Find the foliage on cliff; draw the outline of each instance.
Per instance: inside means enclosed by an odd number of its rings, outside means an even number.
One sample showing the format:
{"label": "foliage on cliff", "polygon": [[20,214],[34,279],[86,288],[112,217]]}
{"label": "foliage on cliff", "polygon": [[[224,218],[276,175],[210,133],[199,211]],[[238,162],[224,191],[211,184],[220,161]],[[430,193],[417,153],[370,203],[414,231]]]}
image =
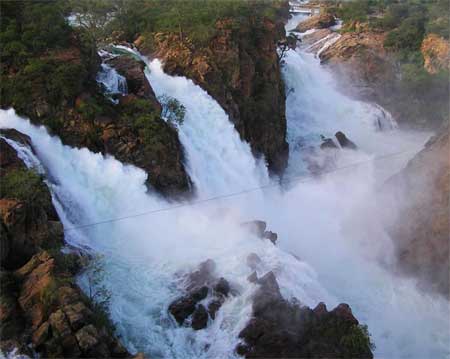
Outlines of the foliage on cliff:
{"label": "foliage on cliff", "polygon": [[[424,41],[430,34],[434,34],[444,41],[448,41],[450,10],[448,0],[432,0],[428,1],[414,0],[399,1],[395,0],[363,0],[359,1],[343,1],[337,4],[333,2],[326,10],[340,17],[344,22],[342,32],[349,32],[384,33],[384,48],[395,69],[395,76],[389,78],[389,86],[383,85],[384,95],[390,97],[387,101],[401,108],[398,112],[402,113],[402,117],[409,118],[411,122],[429,127],[439,127],[442,122],[448,121],[448,98],[449,94],[448,81],[448,67],[443,67],[430,73],[425,66],[424,54],[421,48]],[[395,111],[389,104],[383,103],[389,108]],[[430,105],[434,110],[432,114],[429,110]]]}
{"label": "foliage on cliff", "polygon": [[[96,82],[101,60],[97,53],[96,43],[100,38],[103,27],[108,21],[110,11],[116,3],[108,4],[103,0],[73,2],[55,1],[1,1],[1,12],[0,43],[1,57],[0,108],[13,107],[19,114],[30,118],[33,122],[45,125],[66,144],[78,147],[87,147],[92,151],[112,154],[118,159],[141,167],[149,173],[148,183],[164,194],[180,194],[190,190],[190,183],[183,164],[184,157],[177,132],[160,117],[161,108],[143,72],[144,64],[137,64],[130,59],[119,59],[111,67],[120,66],[124,70],[130,92],[126,99],[115,105],[104,96],[102,89]],[[78,11],[79,21],[86,21],[80,26],[69,26],[69,16],[74,11]],[[135,107],[133,113],[127,109],[138,101],[145,102],[145,106]]]}

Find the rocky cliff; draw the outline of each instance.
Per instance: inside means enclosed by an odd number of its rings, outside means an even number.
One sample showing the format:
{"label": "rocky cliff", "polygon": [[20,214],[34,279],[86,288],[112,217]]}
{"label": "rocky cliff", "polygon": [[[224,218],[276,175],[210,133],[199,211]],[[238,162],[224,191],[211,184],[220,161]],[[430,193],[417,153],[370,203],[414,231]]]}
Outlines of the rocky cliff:
{"label": "rocky cliff", "polygon": [[279,60],[277,54],[277,44],[285,35],[282,21],[274,22],[266,18],[250,18],[242,20],[236,29],[233,19],[218,20],[215,26],[216,34],[206,46],[195,45],[186,37],[181,39],[178,34],[157,33],[147,34],[138,38],[135,43],[142,52],[148,56],[161,58],[164,63],[164,70],[170,74],[186,76],[202,87],[217,100],[229,115],[242,139],[248,141],[256,157],[263,154],[272,173],[281,174],[287,165],[288,147],[286,140],[285,96],[284,87],[281,77]]}
{"label": "rocky cliff", "polygon": [[404,273],[418,278],[419,285],[425,289],[435,291],[449,298],[449,277],[450,273],[449,252],[450,226],[450,149],[448,127],[438,135],[432,138],[426,145],[424,149],[415,156],[401,172],[389,180],[385,185],[384,190],[388,197],[389,208],[395,208],[390,224],[390,230],[396,250],[399,269]]}
{"label": "rocky cliff", "polygon": [[[47,9],[45,3],[25,2],[19,6],[10,8],[6,6],[2,14],[2,24],[13,23],[18,32],[14,35],[25,44],[27,28],[31,28],[37,33],[45,34],[48,28],[34,16],[22,16],[26,11],[49,12],[47,21],[61,24],[62,30],[53,35],[36,51],[33,42],[29,45],[30,49],[16,56],[2,56],[2,77],[0,103],[1,108],[13,107],[19,114],[29,117],[34,123],[45,125],[66,144],[78,147],[86,147],[93,151],[112,155],[124,162],[133,164],[145,170],[149,174],[147,182],[149,186],[164,195],[172,197],[184,195],[192,190],[190,180],[184,167],[184,156],[177,132],[160,117],[161,107],[143,73],[143,65],[129,57],[120,57],[110,61],[112,65],[127,78],[129,90],[128,96],[124,96],[118,104],[113,103],[103,95],[103,91],[96,81],[101,62],[96,46],[90,34],[82,29],[75,29],[68,26],[58,8],[61,3],[50,4]],[[9,37],[5,37],[5,48],[12,48],[15,42]],[[31,23],[17,24],[18,20]]]}
{"label": "rocky cliff", "polygon": [[[17,354],[24,354],[32,357],[37,353],[44,357],[129,357],[129,353],[113,335],[110,323],[105,313],[99,310],[81,291],[75,283],[75,275],[80,268],[80,258],[73,254],[62,254],[60,250],[63,243],[63,227],[51,202],[51,196],[41,177],[31,169],[26,168],[14,149],[5,139],[0,138],[0,226],[1,230],[0,309],[0,329],[1,333],[0,350],[5,355],[15,350]],[[32,149],[30,138],[14,130],[2,130],[1,135]]]}

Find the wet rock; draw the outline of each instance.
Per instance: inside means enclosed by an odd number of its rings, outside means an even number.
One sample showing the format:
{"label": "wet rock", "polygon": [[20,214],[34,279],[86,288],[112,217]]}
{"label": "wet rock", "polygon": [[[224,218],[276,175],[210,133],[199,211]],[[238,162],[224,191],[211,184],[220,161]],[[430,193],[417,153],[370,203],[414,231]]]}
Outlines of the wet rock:
{"label": "wet rock", "polygon": [[267,224],[265,221],[257,220],[241,223],[241,227],[245,228],[246,229],[253,234],[254,234],[260,238],[263,238],[265,230],[266,230]]}
{"label": "wet rock", "polygon": [[219,310],[222,305],[224,301],[224,299],[223,298],[219,298],[211,301],[208,305],[208,312],[211,318],[214,320],[216,316],[217,311]]}
{"label": "wet rock", "polygon": [[192,316],[192,321],[191,325],[194,330],[198,330],[206,328],[208,321],[208,313],[205,307],[201,304],[199,304],[195,310]]}
{"label": "wet rock", "polygon": [[246,261],[247,265],[253,270],[257,268],[262,262],[262,261],[258,255],[254,253],[251,253],[247,256]]}
{"label": "wet rock", "polygon": [[83,352],[88,352],[94,348],[99,342],[99,334],[96,328],[92,325],[89,325],[85,326],[76,333],[76,337],[79,345]]}
{"label": "wet rock", "polygon": [[214,261],[209,259],[199,265],[199,269],[189,274],[187,281],[187,285],[186,290],[190,291],[196,288],[206,285],[211,285],[215,279],[214,272],[215,274],[216,265]]}
{"label": "wet rock", "polygon": [[350,140],[347,137],[343,132],[339,131],[337,132],[336,132],[335,136],[341,147],[344,148],[356,150],[357,148],[356,144],[355,144]]}
{"label": "wet rock", "polygon": [[187,318],[194,313],[196,305],[196,301],[194,301],[192,297],[183,297],[176,300],[169,305],[169,311],[173,316],[178,323],[178,324],[182,325]]}
{"label": "wet rock", "polygon": [[265,231],[263,235],[264,238],[267,239],[269,239],[275,246],[278,237],[277,233],[270,231]]}
{"label": "wet rock", "polygon": [[321,136],[322,142],[320,146],[321,149],[338,149],[338,147],[331,138],[326,138],[323,136]]}
{"label": "wet rock", "polygon": [[161,110],[161,106],[157,100],[156,96],[147,79],[144,72],[145,64],[141,61],[137,60],[130,55],[122,55],[113,58],[107,61],[107,64],[114,68],[118,73],[126,78],[127,82],[128,91],[140,98],[150,100],[160,114]]}
{"label": "wet rock", "polygon": [[302,305],[297,301],[288,302],[280,294],[279,287],[274,274],[271,271],[257,281],[260,286],[253,298],[253,316],[239,335],[243,342],[236,347],[236,353],[247,358],[279,358],[283,357],[308,358],[350,357],[365,358],[372,358],[369,339],[365,336],[365,332],[358,326],[358,321],[354,318],[348,305],[342,304],[329,313],[322,302],[313,310]]}
{"label": "wet rock", "polygon": [[252,274],[247,277],[247,280],[252,283],[257,283],[258,279],[257,272],[255,271],[253,272],[252,273]]}
{"label": "wet rock", "polygon": [[214,287],[214,290],[215,292],[224,296],[227,297],[230,291],[230,286],[227,280],[225,280],[222,276]]}
{"label": "wet rock", "polygon": [[321,29],[330,27],[336,24],[336,21],[333,15],[329,14],[321,14],[319,15],[313,16],[304,21],[300,22],[298,26],[296,28],[297,31],[302,32],[306,32],[307,30],[316,29]]}

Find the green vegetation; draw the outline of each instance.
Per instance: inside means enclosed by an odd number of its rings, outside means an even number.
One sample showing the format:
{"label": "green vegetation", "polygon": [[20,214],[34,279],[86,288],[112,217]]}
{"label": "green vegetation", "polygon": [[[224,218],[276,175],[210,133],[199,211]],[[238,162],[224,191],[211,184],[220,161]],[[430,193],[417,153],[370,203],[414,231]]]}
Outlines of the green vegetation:
{"label": "green vegetation", "polygon": [[29,1],[0,1],[0,60],[1,64],[0,101],[1,108],[14,107],[19,113],[35,118],[43,119],[43,123],[55,128],[59,127],[61,120],[58,116],[59,110],[68,104],[73,104],[77,95],[82,91],[83,86],[90,81],[89,74],[95,62],[95,44],[90,36],[81,29],[75,30],[69,26],[64,16],[67,11],[67,7],[63,1]]}
{"label": "green vegetation", "polygon": [[384,46],[393,60],[398,71],[398,76],[385,86],[386,96],[391,104],[395,104],[396,109],[401,113],[402,117],[421,125],[435,127],[448,120],[448,104],[449,88],[448,81],[449,75],[448,70],[444,69],[435,74],[428,73],[424,68],[424,59],[421,50],[422,43],[427,34],[434,33],[446,39],[449,39],[449,29],[450,10],[448,0],[355,0],[349,1],[333,2],[328,11],[343,19],[344,23],[342,31],[365,31],[386,32]]}
{"label": "green vegetation", "polygon": [[161,116],[168,121],[171,125],[182,125],[186,112],[186,108],[176,99],[166,95],[158,96],[158,100],[162,107],[162,111]]}
{"label": "green vegetation", "polygon": [[241,20],[251,17],[266,17],[274,19],[280,12],[281,0],[264,0],[260,1],[242,0],[136,0],[132,1],[124,0],[72,0],[72,11],[77,14],[77,21],[82,26],[91,30],[96,35],[97,39],[106,38],[114,32],[119,32],[124,40],[133,41],[138,34],[159,32],[176,33],[183,40],[189,38],[193,43],[206,44],[215,35],[215,25],[218,20],[226,18],[232,18],[235,26],[239,26]]}
{"label": "green vegetation", "polygon": [[364,348],[369,348],[373,351],[375,348],[375,344],[371,342],[371,337],[367,325],[353,325],[350,329],[348,334],[341,338],[340,343],[344,349],[348,353],[348,357],[351,357],[352,353],[364,352]]}
{"label": "green vegetation", "polygon": [[49,205],[48,204],[49,199],[47,190],[41,176],[34,170],[26,169],[16,169],[10,171],[0,178],[0,198],[11,198],[16,199],[37,207]]}

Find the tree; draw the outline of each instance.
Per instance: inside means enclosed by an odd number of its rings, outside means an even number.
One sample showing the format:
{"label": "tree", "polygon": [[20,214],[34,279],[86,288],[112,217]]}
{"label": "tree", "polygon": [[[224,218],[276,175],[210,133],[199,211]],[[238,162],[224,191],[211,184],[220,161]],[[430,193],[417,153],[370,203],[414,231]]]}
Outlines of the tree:
{"label": "tree", "polygon": [[183,122],[186,112],[185,106],[181,104],[178,100],[167,95],[163,95],[158,97],[158,101],[159,101],[162,107],[162,111],[161,116],[173,125],[177,124],[177,125],[181,126]]}

